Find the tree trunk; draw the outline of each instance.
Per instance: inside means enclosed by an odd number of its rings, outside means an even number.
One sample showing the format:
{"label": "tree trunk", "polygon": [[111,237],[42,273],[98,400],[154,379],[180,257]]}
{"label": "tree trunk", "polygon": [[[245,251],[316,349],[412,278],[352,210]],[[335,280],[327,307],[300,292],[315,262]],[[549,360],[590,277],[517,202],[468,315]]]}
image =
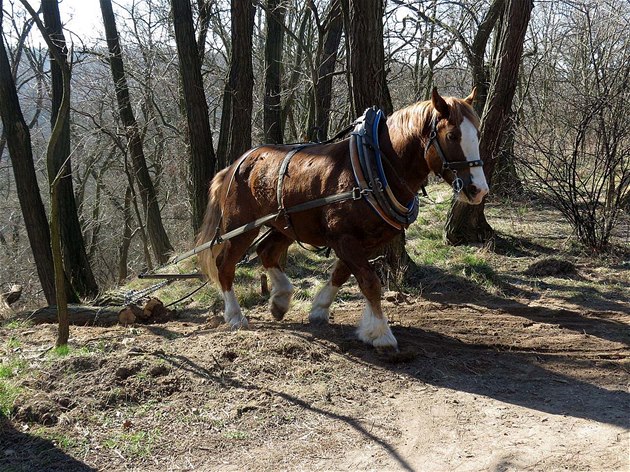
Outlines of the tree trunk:
{"label": "tree trunk", "polygon": [[[54,279],[54,272],[48,223],[37,180],[33,159],[30,133],[20,107],[15,84],[12,75],[7,53],[4,45],[4,41],[0,40],[0,112],[7,139],[7,144],[12,163],[18,197],[40,282],[48,303],[53,305],[56,301]],[[0,37],[2,37],[2,22],[3,18],[2,0],[0,0]]]}
{"label": "tree trunk", "polygon": [[167,262],[169,255],[173,250],[163,225],[159,205],[144,154],[142,141],[131,103],[126,78],[121,49],[113,12],[111,0],[100,0],[100,4],[104,23],[109,53],[109,60],[116,91],[120,117],[125,129],[127,137],[127,143],[134,167],[135,178],[138,184],[143,208],[147,216],[147,232],[157,260],[161,263]]}
{"label": "tree trunk", "polygon": [[192,212],[192,221],[193,231],[197,233],[202,223],[208,201],[208,186],[215,169],[215,158],[210,127],[208,109],[201,70],[199,51],[195,41],[195,35],[190,0],[172,0],[173,18],[186,110],[190,151],[189,170],[189,180],[191,184],[189,189]]}
{"label": "tree trunk", "polygon": [[506,0],[493,0],[483,20],[480,24],[470,47],[469,59],[473,82],[473,87],[478,88],[473,106],[479,115],[482,114],[488,95],[488,91],[490,84],[490,72],[485,60],[488,41],[492,32],[504,9]]}
{"label": "tree trunk", "polygon": [[267,33],[265,43],[265,86],[263,128],[265,142],[276,144],[283,143],[283,131],[281,115],[281,71],[283,47],[285,9],[281,0],[267,0]]}
{"label": "tree trunk", "polygon": [[63,265],[60,212],[60,202],[58,194],[59,184],[63,176],[63,169],[56,170],[55,155],[63,137],[64,130],[69,120],[70,112],[70,67],[66,57],[59,52],[53,39],[47,32],[38,15],[26,1],[21,1],[37,25],[48,47],[52,58],[60,68],[61,76],[61,98],[56,119],[53,125],[46,152],[46,166],[49,183],[50,201],[50,218],[49,222],[54,272],[55,290],[57,305],[58,331],[56,346],[68,345],[69,335],[68,300],[66,295],[67,283]]}
{"label": "tree trunk", "polygon": [[[532,0],[507,0],[504,11],[494,75],[482,120],[481,130],[480,153],[485,162],[484,169],[489,186],[491,185],[494,169],[504,143],[505,133],[511,125],[510,111],[517,84],[524,40],[533,6]],[[484,203],[477,206],[471,206],[455,200],[449,212],[445,229],[445,239],[452,245],[479,242],[486,243],[494,236],[494,232],[484,216]]]}
{"label": "tree trunk", "polygon": [[[61,239],[65,272],[69,277],[71,286],[82,297],[95,297],[98,293],[98,287],[87,254],[81,226],[79,220],[73,185],[70,152],[70,119],[64,119],[59,139],[53,150],[53,175],[59,174],[59,181],[56,193],[59,199],[59,217],[62,222],[61,229]],[[67,61],[67,50],[61,22],[57,0],[43,0],[41,6],[47,33],[51,39],[57,52],[63,60]],[[51,129],[55,125],[64,92],[62,70],[50,51],[50,63],[52,82],[52,100]]]}
{"label": "tree trunk", "polygon": [[212,0],[197,0],[199,18],[198,23],[199,25],[197,35],[197,47],[200,63],[203,63],[205,52],[206,41],[209,25]]}
{"label": "tree trunk", "polygon": [[119,247],[118,274],[118,280],[119,284],[123,284],[128,275],[128,269],[127,265],[128,261],[128,255],[133,233],[131,225],[133,220],[131,207],[132,193],[132,189],[128,185],[125,196],[123,211],[123,236]]}
{"label": "tree trunk", "polygon": [[349,0],[349,19],[346,30],[351,52],[349,59],[349,63],[352,79],[352,94],[356,110],[359,115],[367,108],[375,105],[382,109],[388,115],[394,110],[386,80],[385,59],[383,41],[383,17],[384,9],[383,0]]}
{"label": "tree trunk", "polygon": [[252,40],[255,12],[255,8],[251,0],[231,0],[231,47],[229,76],[224,89],[223,107],[219,143],[217,151],[218,170],[233,162],[241,155],[251,147],[251,124],[253,103],[252,99],[253,89]]}
{"label": "tree trunk", "polygon": [[313,127],[317,130],[317,134],[322,141],[328,138],[330,119],[330,112],[332,97],[332,87],[333,77],[343,30],[343,17],[341,5],[341,0],[334,0],[328,14],[324,22],[324,31],[323,46],[318,62],[317,81],[315,87],[315,114]]}
{"label": "tree trunk", "polygon": [[[382,109],[387,114],[393,113],[393,107],[386,80],[383,39],[383,0],[349,0],[349,7],[348,22],[345,26],[350,47],[349,67],[351,71],[352,83],[352,95],[357,114],[362,113],[365,109],[375,105]],[[405,234],[403,232],[388,243],[383,250],[391,274],[397,274],[395,278],[401,281],[403,277],[404,269],[409,263],[409,257],[405,249]]]}
{"label": "tree trunk", "polygon": [[494,170],[492,178],[493,184],[493,194],[500,197],[513,198],[519,198],[524,195],[524,191],[522,183],[516,171],[514,151],[515,141],[515,128],[517,125],[514,120],[515,116],[511,113],[511,119],[508,121],[510,125],[505,131],[503,143],[496,160],[496,166]]}
{"label": "tree trunk", "polygon": [[298,130],[293,116],[294,108],[295,96],[300,77],[300,73],[305,53],[303,46],[305,42],[306,31],[310,21],[312,9],[305,6],[304,12],[297,35],[297,49],[289,81],[287,88],[288,92],[288,96],[285,101],[282,111],[282,123],[283,129],[286,129],[287,121],[289,121],[293,130],[292,135],[294,140],[303,140],[301,134]]}

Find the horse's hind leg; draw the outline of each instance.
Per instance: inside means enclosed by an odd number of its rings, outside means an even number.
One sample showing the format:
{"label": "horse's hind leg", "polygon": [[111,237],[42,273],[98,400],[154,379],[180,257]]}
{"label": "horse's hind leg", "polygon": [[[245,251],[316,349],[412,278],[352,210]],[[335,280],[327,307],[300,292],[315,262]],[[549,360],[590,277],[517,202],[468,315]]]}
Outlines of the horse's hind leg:
{"label": "horse's hind leg", "polygon": [[351,274],[350,270],[346,264],[341,260],[337,260],[330,278],[327,282],[318,292],[313,301],[309,317],[310,324],[325,324],[329,322],[330,307],[335,297],[341,286],[347,281]]}
{"label": "horse's hind leg", "polygon": [[294,240],[289,238],[281,233],[273,230],[257,247],[257,252],[261,260],[263,266],[267,271],[270,277],[272,287],[270,301],[270,309],[273,316],[276,320],[281,320],[289,309],[291,299],[294,289],[288,278],[282,270],[279,262],[282,255]]}
{"label": "horse's hind leg", "polygon": [[241,309],[233,289],[236,265],[241,259],[259,232],[256,230],[238,236],[224,242],[216,261],[218,272],[218,276],[224,300],[224,320],[229,324],[232,329],[244,328],[248,327],[248,320],[242,313]]}

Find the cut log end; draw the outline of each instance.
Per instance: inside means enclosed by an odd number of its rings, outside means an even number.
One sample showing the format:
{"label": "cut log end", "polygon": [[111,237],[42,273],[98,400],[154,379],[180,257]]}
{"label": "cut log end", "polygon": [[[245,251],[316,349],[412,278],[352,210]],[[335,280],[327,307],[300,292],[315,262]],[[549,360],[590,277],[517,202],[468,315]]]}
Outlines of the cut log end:
{"label": "cut log end", "polygon": [[3,303],[9,306],[18,301],[21,296],[23,289],[21,285],[15,285],[12,286],[9,292],[4,293],[0,295]]}
{"label": "cut log end", "polygon": [[118,323],[124,326],[133,325],[136,321],[137,318],[142,317],[143,313],[142,309],[135,305],[129,305],[121,309],[118,315]]}
{"label": "cut log end", "polygon": [[129,305],[123,308],[119,314],[119,323],[124,326],[138,322],[139,323],[153,323],[164,322],[173,319],[177,315],[175,311],[169,310],[165,307],[162,301],[152,296],[145,304],[143,308],[141,308],[136,305]]}

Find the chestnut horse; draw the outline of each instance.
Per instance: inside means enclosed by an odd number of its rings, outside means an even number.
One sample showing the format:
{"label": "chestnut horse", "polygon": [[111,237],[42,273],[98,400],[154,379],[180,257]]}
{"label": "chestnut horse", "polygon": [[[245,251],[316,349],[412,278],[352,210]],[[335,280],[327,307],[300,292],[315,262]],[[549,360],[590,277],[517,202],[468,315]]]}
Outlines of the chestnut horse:
{"label": "chestnut horse", "polygon": [[[281,319],[289,308],[293,287],[279,265],[279,258],[294,241],[331,248],[338,258],[329,280],[319,291],[313,301],[309,317],[310,323],[328,323],[330,307],[341,285],[354,275],[367,302],[357,332],[361,340],[376,347],[397,349],[397,345],[381,306],[381,283],[369,261],[371,255],[400,232],[385,221],[364,201],[350,198],[290,214],[290,218],[282,214],[265,224],[271,228],[271,233],[259,243],[256,250],[272,282],[270,306],[274,318]],[[392,192],[399,202],[412,201],[431,171],[455,186],[459,199],[473,205],[481,202],[488,188],[479,157],[479,119],[471,106],[475,91],[465,99],[442,97],[434,89],[431,100],[417,103],[395,112],[378,129],[378,141],[385,165],[384,169]],[[282,202],[278,202],[279,169],[291,147],[284,145],[265,145],[251,150],[235,163],[218,173],[210,183],[210,199],[198,240],[201,245],[237,227],[278,211],[279,207],[287,208],[327,196],[345,193],[356,187],[348,139],[335,143],[309,146],[296,153],[290,161],[282,183]],[[234,330],[248,325],[233,290],[235,267],[257,236],[259,227],[227,240],[217,240],[217,244],[199,254],[199,262],[203,272],[220,286],[225,302],[224,318]]]}

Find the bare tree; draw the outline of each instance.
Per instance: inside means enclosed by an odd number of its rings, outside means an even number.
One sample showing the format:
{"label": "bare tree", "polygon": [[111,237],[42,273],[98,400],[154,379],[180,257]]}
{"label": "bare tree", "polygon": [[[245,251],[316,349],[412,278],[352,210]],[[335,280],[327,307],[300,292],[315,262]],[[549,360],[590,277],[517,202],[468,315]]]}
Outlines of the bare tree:
{"label": "bare tree", "polygon": [[[21,209],[37,271],[46,299],[50,305],[56,302],[54,275],[54,267],[50,245],[50,236],[47,219],[37,180],[33,157],[30,132],[23,115],[19,102],[17,92],[4,42],[0,40],[0,113],[5,131]],[[3,15],[2,0],[0,0],[0,34],[2,33]]]}
{"label": "bare tree", "polygon": [[[517,162],[527,181],[527,186],[560,211],[571,224],[579,241],[594,251],[607,250],[613,231],[630,192],[630,59],[627,53],[630,47],[626,26],[630,18],[630,8],[626,2],[610,0],[605,4],[587,1],[555,6],[561,13],[562,23],[556,25],[558,37],[548,45],[549,49],[540,51],[539,55],[559,58],[532,69],[533,80],[544,81],[554,90],[553,96],[546,96],[535,90],[531,91],[532,106],[527,108],[527,116],[519,129],[518,144],[520,155]],[[562,102],[562,108],[553,105]]]}
{"label": "bare tree", "polygon": [[173,249],[163,225],[157,197],[145,159],[142,140],[131,104],[117,28],[113,12],[111,0],[99,0],[103,16],[109,53],[109,60],[115,86],[120,116],[124,126],[127,137],[129,152],[131,156],[134,168],[134,176],[139,188],[143,208],[147,215],[147,230],[156,259],[161,263],[166,262]]}
{"label": "bare tree", "polygon": [[62,141],[64,130],[70,118],[70,66],[67,59],[58,50],[51,37],[35,11],[26,0],[20,0],[34,20],[49,48],[50,53],[60,68],[62,83],[61,98],[57,112],[57,117],[51,132],[46,152],[46,165],[49,183],[50,203],[50,215],[49,223],[54,272],[56,303],[56,309],[58,321],[58,333],[56,342],[57,346],[67,345],[69,338],[68,298],[66,292],[68,285],[64,271],[62,248],[61,214],[60,209],[61,201],[59,197],[59,184],[64,175],[63,166],[57,168],[56,157],[56,152]]}
{"label": "bare tree", "polygon": [[382,40],[383,34],[383,25],[382,21],[384,8],[382,0],[349,0],[348,11],[348,20],[345,26],[351,53],[349,60],[349,67],[352,78],[352,94],[355,107],[357,113],[362,113],[365,109],[375,105],[381,108],[387,115],[394,111],[386,77],[384,48]]}
{"label": "bare tree", "polygon": [[[489,185],[491,180],[496,161],[503,145],[510,122],[512,102],[516,89],[524,42],[533,4],[532,0],[507,0],[503,14],[503,22],[496,57],[497,61],[495,72],[482,118],[480,149],[480,154],[485,161],[484,169]],[[445,238],[449,243],[454,245],[467,243],[486,242],[493,238],[494,231],[487,221],[484,213],[485,201],[478,205],[473,206],[454,200],[450,210],[445,228]]]}
{"label": "bare tree", "polygon": [[[71,160],[70,155],[70,119],[62,119],[63,124],[59,138],[53,150],[53,173],[59,176],[59,182],[56,190],[59,200],[59,216],[63,223],[61,227],[64,267],[70,279],[71,285],[81,297],[89,296],[94,297],[98,294],[98,287],[87,254],[81,226],[79,220],[73,185]],[[42,0],[42,10],[46,31],[56,52],[50,51],[50,65],[52,81],[52,99],[51,128],[55,127],[64,92],[62,67],[55,59],[55,55],[68,62],[67,49],[60,16],[57,0]],[[70,74],[69,66],[66,73]]]}
{"label": "bare tree", "polygon": [[332,88],[334,75],[343,31],[343,16],[341,0],[333,0],[326,16],[320,28],[320,38],[316,60],[317,74],[314,89],[314,123],[309,126],[317,134],[313,137],[323,140],[327,139],[330,125],[330,112],[333,92]]}
{"label": "bare tree", "polygon": [[265,86],[263,132],[265,142],[274,143],[283,143],[283,132],[281,112],[281,71],[283,47],[285,8],[281,0],[267,0],[266,10],[267,18],[267,32],[265,40]]}
{"label": "bare tree", "polygon": [[252,0],[231,0],[231,26],[230,70],[224,91],[220,135],[217,150],[218,169],[222,168],[232,162],[251,147],[252,98],[253,91],[252,40],[255,10]]}
{"label": "bare tree", "polygon": [[206,99],[201,71],[201,65],[198,46],[195,41],[194,27],[190,0],[172,0],[174,26],[186,112],[190,154],[189,161],[189,189],[192,212],[192,226],[195,233],[199,230],[202,223],[208,199],[208,185],[215,169],[215,158]]}

